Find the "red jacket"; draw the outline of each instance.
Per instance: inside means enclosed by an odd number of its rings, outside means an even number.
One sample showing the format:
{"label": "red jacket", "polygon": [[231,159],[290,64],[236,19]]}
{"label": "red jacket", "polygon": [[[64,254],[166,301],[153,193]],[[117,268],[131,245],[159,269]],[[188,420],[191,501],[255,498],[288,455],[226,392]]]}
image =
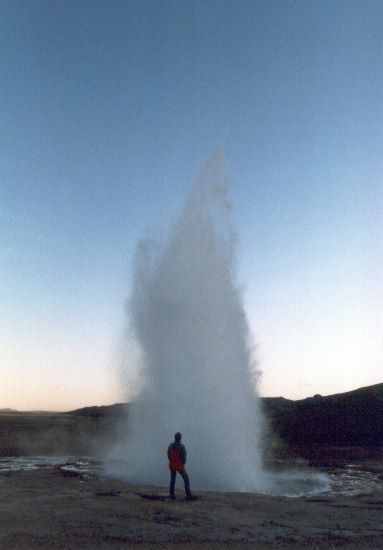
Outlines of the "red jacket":
{"label": "red jacket", "polygon": [[176,441],[169,445],[167,454],[169,461],[169,468],[172,470],[178,471],[180,472],[184,470],[184,465],[186,462],[186,451],[184,446]]}

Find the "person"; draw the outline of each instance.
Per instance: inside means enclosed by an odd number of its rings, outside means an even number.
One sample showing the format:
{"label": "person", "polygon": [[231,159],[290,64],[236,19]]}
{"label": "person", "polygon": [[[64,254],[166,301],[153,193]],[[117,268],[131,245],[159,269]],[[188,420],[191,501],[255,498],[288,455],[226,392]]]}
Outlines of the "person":
{"label": "person", "polygon": [[170,488],[170,498],[175,501],[175,484],[177,471],[183,479],[184,483],[186,498],[188,501],[193,499],[190,488],[189,478],[185,470],[186,456],[186,450],[184,446],[181,442],[182,436],[181,432],[177,432],[174,437],[174,441],[168,447],[167,455],[169,460],[169,468],[171,473]]}

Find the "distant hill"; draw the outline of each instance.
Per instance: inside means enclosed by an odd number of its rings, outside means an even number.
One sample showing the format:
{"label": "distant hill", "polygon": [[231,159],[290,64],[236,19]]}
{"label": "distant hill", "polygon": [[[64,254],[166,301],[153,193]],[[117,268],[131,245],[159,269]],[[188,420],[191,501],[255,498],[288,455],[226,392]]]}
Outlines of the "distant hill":
{"label": "distant hill", "polygon": [[[274,431],[284,443],[295,446],[319,445],[326,446],[383,446],[383,383],[343,393],[326,396],[317,395],[313,397],[295,401],[281,397],[261,398],[262,406],[267,420]],[[116,417],[128,414],[129,405],[125,403],[119,403],[111,406],[87,407],[71,411],[67,414],[96,418],[109,417]]]}
{"label": "distant hill", "polygon": [[95,418],[99,417],[122,416],[128,413],[129,405],[128,403],[119,403],[108,406],[94,406],[86,407],[70,411],[67,414],[90,417]]}
{"label": "distant hill", "polygon": [[274,430],[283,441],[291,445],[306,445],[313,444],[329,446],[383,446],[383,384],[377,384],[348,392],[326,396],[317,395],[313,397],[295,401],[282,398],[263,398],[262,401],[265,414]]}
{"label": "distant hill", "polygon": [[1,408],[0,411],[0,413],[14,413],[19,412],[15,409],[9,408]]}

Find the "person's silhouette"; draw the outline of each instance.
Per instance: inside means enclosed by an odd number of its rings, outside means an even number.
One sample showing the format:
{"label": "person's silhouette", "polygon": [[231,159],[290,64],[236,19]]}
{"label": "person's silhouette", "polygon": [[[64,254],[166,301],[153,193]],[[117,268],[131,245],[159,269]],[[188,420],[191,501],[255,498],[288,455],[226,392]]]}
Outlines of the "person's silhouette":
{"label": "person's silhouette", "polygon": [[187,500],[191,500],[192,497],[190,489],[189,478],[185,470],[184,466],[186,462],[186,450],[184,446],[181,442],[182,436],[181,432],[177,432],[174,437],[174,442],[171,443],[168,448],[167,454],[169,461],[169,468],[171,473],[170,488],[170,497],[173,501],[175,498],[175,485],[177,472],[181,475],[184,481],[185,491]]}

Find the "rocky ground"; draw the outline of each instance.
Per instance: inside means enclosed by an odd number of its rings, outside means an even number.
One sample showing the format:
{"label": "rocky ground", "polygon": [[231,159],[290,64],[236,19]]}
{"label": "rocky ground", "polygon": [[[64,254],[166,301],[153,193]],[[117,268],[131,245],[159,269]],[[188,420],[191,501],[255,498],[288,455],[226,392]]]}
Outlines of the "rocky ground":
{"label": "rocky ground", "polygon": [[[203,548],[210,549],[233,548],[269,549],[276,548],[297,548],[323,549],[343,547],[353,549],[383,548],[383,452],[381,446],[365,447],[342,446],[286,445],[279,439],[269,458],[271,464],[285,466],[286,459],[295,467],[310,467],[332,475],[333,486],[350,488],[349,492],[337,491],[299,498],[277,497],[240,493],[198,493],[196,501],[186,502],[181,492],[174,503],[163,497],[164,488],[135,486],[119,481],[104,479],[97,473],[71,471],[58,465],[28,470],[10,470],[6,463],[37,455],[49,458],[60,455],[97,457],[100,450],[108,447],[126,427],[117,416],[97,408],[83,414],[31,413],[0,413],[0,501],[0,550],[17,550],[43,548],[77,549],[142,548]],[[353,492],[356,464],[358,472],[357,491]],[[374,483],[370,483],[373,472]]]}
{"label": "rocky ground", "polygon": [[57,466],[27,471],[4,471],[0,473],[0,548],[6,550],[18,550],[39,548],[90,549],[139,547],[143,549],[152,548],[205,548],[210,549],[233,548],[299,548],[322,549],[343,547],[351,549],[383,548],[383,492],[352,496],[343,496],[327,494],[294,498],[265,496],[242,493],[198,493],[198,500],[186,502],[181,492],[174,503],[163,497],[164,488],[135,486],[123,482],[70,472]]}

